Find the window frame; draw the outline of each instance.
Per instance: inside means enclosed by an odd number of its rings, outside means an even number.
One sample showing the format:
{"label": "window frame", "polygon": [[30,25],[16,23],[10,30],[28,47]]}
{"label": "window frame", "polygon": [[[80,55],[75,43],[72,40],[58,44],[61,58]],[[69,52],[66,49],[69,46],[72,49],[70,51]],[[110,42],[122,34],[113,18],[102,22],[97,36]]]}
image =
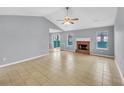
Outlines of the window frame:
{"label": "window frame", "polygon": [[[73,39],[73,35],[71,34],[67,34],[67,46],[73,46],[74,44]],[[71,35],[72,37],[72,45],[69,45],[68,42],[68,36]]]}
{"label": "window frame", "polygon": [[[98,31],[100,32],[96,32],[96,49],[103,50],[108,50],[109,48],[109,43],[108,45],[109,41],[109,35],[108,31]],[[106,32],[107,34],[108,39],[107,44],[107,48],[99,48],[97,42],[99,41],[97,39],[98,33],[103,33],[101,32]]]}

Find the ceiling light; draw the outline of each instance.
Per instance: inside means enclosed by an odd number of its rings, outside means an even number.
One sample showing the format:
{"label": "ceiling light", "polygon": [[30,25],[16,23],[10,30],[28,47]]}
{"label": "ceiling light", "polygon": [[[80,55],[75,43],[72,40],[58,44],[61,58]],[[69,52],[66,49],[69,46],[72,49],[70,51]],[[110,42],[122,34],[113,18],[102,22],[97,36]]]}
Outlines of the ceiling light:
{"label": "ceiling light", "polygon": [[63,23],[65,24],[66,25],[72,24],[71,23],[67,21]]}

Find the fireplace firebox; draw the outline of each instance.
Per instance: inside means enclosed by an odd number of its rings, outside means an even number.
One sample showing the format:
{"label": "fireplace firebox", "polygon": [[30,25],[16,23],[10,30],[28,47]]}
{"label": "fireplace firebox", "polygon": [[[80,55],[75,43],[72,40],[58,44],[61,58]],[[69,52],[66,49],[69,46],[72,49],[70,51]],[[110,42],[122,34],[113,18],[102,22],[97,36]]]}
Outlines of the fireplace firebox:
{"label": "fireplace firebox", "polygon": [[77,41],[77,47],[76,52],[86,54],[90,54],[90,41]]}
{"label": "fireplace firebox", "polygon": [[88,46],[85,44],[79,44],[78,49],[83,50],[88,50]]}

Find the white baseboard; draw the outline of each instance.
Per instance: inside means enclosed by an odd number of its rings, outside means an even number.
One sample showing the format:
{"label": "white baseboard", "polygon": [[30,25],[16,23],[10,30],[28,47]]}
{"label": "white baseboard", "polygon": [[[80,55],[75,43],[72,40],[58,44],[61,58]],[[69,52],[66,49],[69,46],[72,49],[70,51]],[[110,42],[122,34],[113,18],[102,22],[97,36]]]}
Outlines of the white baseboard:
{"label": "white baseboard", "polygon": [[[114,58],[114,56],[104,55],[98,54],[90,53],[90,55],[99,56],[103,57]],[[62,50],[63,51],[75,52],[75,50],[71,50],[66,49]]]}
{"label": "white baseboard", "polygon": [[6,64],[0,66],[0,68],[12,65],[20,63],[29,61],[35,59],[48,55],[48,54],[49,53],[38,56],[33,57],[22,60],[21,60],[14,62]]}
{"label": "white baseboard", "polygon": [[114,58],[114,56],[104,55],[99,54],[95,54],[91,53],[91,55],[104,57]]}
{"label": "white baseboard", "polygon": [[115,63],[119,72],[120,75],[123,83],[124,85],[124,77],[122,73],[118,64],[116,60],[115,59]]}
{"label": "white baseboard", "polygon": [[72,50],[64,49],[61,51],[64,51],[75,52],[75,50]]}

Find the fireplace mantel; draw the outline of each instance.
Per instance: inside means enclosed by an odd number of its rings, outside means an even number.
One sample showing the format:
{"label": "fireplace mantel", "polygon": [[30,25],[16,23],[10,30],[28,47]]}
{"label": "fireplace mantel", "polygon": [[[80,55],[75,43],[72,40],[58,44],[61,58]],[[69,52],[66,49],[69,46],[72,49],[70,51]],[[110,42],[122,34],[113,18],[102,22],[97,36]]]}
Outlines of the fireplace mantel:
{"label": "fireplace mantel", "polygon": [[91,38],[76,38],[76,41],[91,41]]}

